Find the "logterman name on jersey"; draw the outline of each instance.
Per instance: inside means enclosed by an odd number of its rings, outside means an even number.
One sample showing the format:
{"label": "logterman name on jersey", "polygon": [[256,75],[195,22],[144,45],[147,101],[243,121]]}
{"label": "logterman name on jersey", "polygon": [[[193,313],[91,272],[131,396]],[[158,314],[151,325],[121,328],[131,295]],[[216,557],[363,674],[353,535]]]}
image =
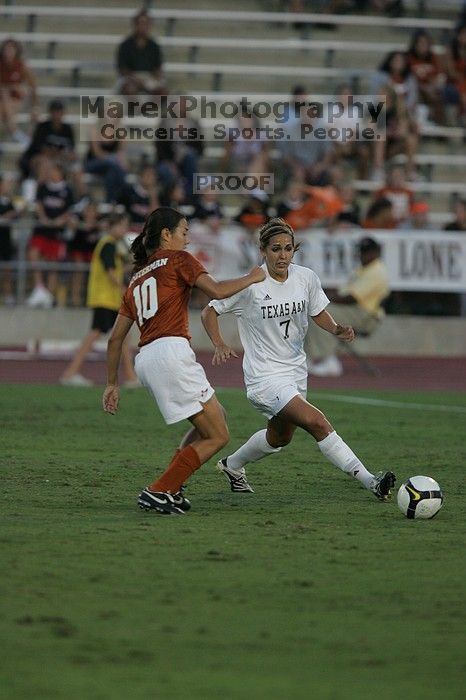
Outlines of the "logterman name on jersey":
{"label": "logterman name on jersey", "polygon": [[299,313],[305,310],[306,304],[306,300],[302,300],[300,301],[286,302],[278,304],[261,305],[262,317],[264,319],[278,318],[284,316],[288,316]]}

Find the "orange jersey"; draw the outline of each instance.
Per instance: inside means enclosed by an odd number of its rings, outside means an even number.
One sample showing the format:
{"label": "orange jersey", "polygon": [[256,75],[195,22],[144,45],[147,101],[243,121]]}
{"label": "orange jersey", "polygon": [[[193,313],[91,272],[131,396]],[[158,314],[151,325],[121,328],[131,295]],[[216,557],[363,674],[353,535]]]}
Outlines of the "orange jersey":
{"label": "orange jersey", "polygon": [[158,338],[170,336],[184,337],[190,340],[188,321],[188,304],[192,288],[200,274],[207,273],[202,264],[188,252],[165,249],[158,249],[149,259],[146,265],[132,276],[118,312],[137,322],[141,334],[139,346],[145,345]]}

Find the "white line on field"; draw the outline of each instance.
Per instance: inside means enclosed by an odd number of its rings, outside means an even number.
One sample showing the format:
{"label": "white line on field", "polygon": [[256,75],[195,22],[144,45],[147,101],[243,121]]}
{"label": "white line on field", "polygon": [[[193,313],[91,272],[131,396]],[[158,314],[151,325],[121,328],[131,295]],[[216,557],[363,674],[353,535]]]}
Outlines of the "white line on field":
{"label": "white line on field", "polygon": [[417,410],[438,411],[456,413],[466,413],[466,407],[449,405],[416,403],[387,400],[364,397],[353,397],[344,395],[326,394],[321,394],[317,392],[311,392],[311,400],[313,395],[318,396],[319,401],[327,399],[331,401],[341,402],[345,403],[397,408]]}

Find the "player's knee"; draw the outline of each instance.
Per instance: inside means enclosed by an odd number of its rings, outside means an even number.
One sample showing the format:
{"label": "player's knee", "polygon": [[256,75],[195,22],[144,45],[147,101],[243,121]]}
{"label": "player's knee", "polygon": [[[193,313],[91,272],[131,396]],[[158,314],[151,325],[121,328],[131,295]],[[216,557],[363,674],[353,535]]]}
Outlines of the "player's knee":
{"label": "player's knee", "polygon": [[329,422],[327,420],[324,415],[316,416],[309,425],[307,429],[316,439],[322,439],[328,435],[333,429]]}
{"label": "player's knee", "polygon": [[269,442],[270,446],[277,449],[282,449],[280,448],[284,447],[289,444],[292,438],[292,435],[280,435],[276,437],[275,437],[272,442],[267,441]]}

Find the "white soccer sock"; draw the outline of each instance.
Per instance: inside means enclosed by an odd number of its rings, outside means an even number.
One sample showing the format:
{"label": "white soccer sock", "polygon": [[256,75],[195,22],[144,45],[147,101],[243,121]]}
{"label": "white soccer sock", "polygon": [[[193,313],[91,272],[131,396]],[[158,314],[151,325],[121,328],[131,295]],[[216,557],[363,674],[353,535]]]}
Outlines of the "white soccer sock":
{"label": "white soccer sock", "polygon": [[331,463],[358,480],[368,489],[371,487],[374,477],[364,466],[350,448],[334,430],[325,438],[317,443],[319,448],[324,455]]}
{"label": "white soccer sock", "polygon": [[227,466],[234,471],[239,471],[248,463],[257,461],[270,454],[280,451],[281,447],[275,448],[269,445],[266,439],[266,430],[264,429],[254,434],[236,451],[231,455],[227,457]]}

